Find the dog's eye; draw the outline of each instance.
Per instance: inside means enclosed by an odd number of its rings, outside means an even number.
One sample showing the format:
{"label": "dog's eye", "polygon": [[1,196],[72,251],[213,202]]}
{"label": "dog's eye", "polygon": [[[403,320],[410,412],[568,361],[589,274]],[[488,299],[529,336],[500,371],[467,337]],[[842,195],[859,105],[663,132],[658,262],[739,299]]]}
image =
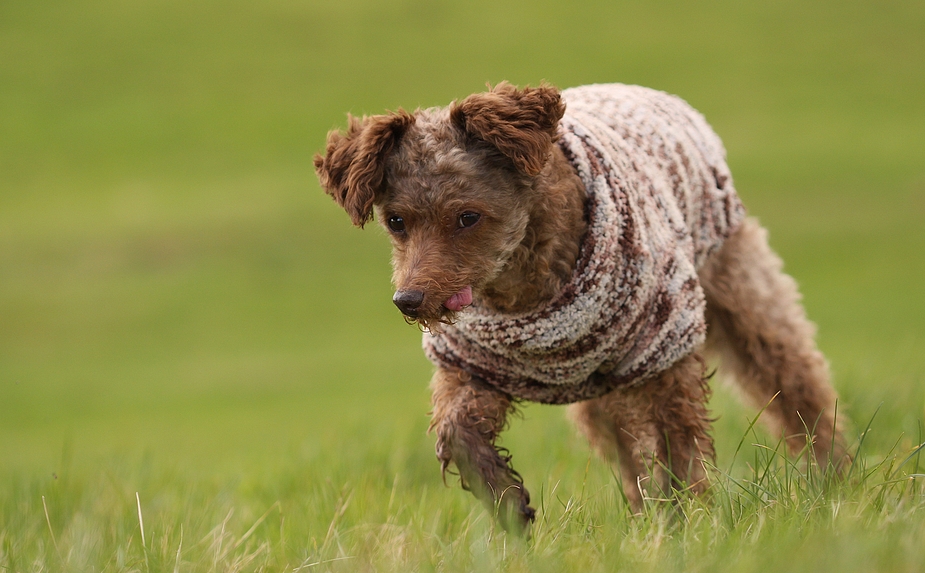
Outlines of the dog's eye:
{"label": "dog's eye", "polygon": [[480,220],[480,214],[471,212],[465,212],[459,216],[458,223],[460,228],[471,227]]}
{"label": "dog's eye", "polygon": [[398,216],[393,216],[388,219],[388,226],[393,232],[400,233],[405,231],[405,224],[403,218]]}

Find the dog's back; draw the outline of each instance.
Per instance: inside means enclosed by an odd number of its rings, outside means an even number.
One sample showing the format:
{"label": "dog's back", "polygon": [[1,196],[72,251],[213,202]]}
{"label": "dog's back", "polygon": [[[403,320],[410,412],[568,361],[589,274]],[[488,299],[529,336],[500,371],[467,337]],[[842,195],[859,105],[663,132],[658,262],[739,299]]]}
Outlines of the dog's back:
{"label": "dog's back", "polygon": [[[619,84],[597,84],[562,90],[566,111],[562,124],[579,137],[593,139],[593,144],[613,151],[601,161],[618,161],[611,171],[625,175],[624,181],[610,183],[622,186],[627,194],[652,196],[660,202],[653,207],[667,212],[678,234],[690,234],[697,269],[743,219],[744,211],[735,191],[723,144],[702,115],[679,97],[649,88]],[[581,170],[582,162],[573,160]]]}

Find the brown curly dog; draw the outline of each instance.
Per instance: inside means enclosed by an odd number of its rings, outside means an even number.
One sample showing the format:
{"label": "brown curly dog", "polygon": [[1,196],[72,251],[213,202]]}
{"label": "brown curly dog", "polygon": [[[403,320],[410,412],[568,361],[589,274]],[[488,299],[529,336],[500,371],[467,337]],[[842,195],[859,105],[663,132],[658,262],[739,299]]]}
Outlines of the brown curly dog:
{"label": "brown curly dog", "polygon": [[618,463],[631,508],[639,512],[646,498],[707,490],[706,462],[714,460],[704,356],[711,352],[775,430],[783,433],[793,454],[809,445],[819,465],[840,467],[850,461],[835,413],[836,396],[794,281],[781,272],[782,263],[769,247],[764,229],[746,216],[733,187],[722,145],[702,117],[681,100],[654,90],[616,84],[578,87],[561,92],[550,85],[520,89],[504,83],[446,107],[349,119],[349,130],[329,132],[326,153],[313,159],[322,186],[360,228],[375,215],[392,240],[396,304],[406,318],[424,328],[424,349],[437,368],[431,383],[437,456],[444,471],[453,463],[463,486],[493,509],[505,528],[522,532],[535,517],[526,487],[496,442],[514,405],[521,400],[570,405],[570,415],[600,456]]}

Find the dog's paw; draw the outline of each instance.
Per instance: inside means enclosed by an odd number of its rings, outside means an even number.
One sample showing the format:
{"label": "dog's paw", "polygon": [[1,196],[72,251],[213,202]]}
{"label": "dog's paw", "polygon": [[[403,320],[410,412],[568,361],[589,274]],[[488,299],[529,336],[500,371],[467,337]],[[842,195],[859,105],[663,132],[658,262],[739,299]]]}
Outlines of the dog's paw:
{"label": "dog's paw", "polygon": [[528,491],[521,486],[511,486],[503,494],[496,507],[496,516],[500,524],[508,533],[525,536],[529,535],[530,524],[535,521],[536,510],[529,506],[530,498]]}

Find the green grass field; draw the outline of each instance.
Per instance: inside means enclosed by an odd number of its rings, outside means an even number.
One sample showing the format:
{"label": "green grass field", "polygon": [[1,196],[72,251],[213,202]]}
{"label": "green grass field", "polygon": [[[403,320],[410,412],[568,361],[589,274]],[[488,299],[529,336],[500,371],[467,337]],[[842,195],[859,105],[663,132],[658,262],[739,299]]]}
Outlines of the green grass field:
{"label": "green grass field", "polygon": [[[368,0],[150,2],[9,0],[0,4],[0,571],[736,571],[925,571],[925,460],[914,453],[925,435],[925,4],[916,1],[652,2],[372,2]],[[557,408],[527,405],[504,438],[540,509],[531,540],[507,538],[466,492],[442,484],[427,427],[429,365],[420,351],[419,333],[404,323],[391,303],[387,239],[376,228],[358,232],[319,188],[310,163],[330,128],[345,125],[345,115],[447,103],[503,79],[522,84],[638,83],[679,94],[703,112],[726,143],[737,187],[799,282],[841,395],[840,407],[862,452],[847,483],[835,484],[775,453],[776,437],[748,427],[753,415],[718,384],[713,402],[719,458],[712,497],[631,519],[610,468],[592,456]]]}

